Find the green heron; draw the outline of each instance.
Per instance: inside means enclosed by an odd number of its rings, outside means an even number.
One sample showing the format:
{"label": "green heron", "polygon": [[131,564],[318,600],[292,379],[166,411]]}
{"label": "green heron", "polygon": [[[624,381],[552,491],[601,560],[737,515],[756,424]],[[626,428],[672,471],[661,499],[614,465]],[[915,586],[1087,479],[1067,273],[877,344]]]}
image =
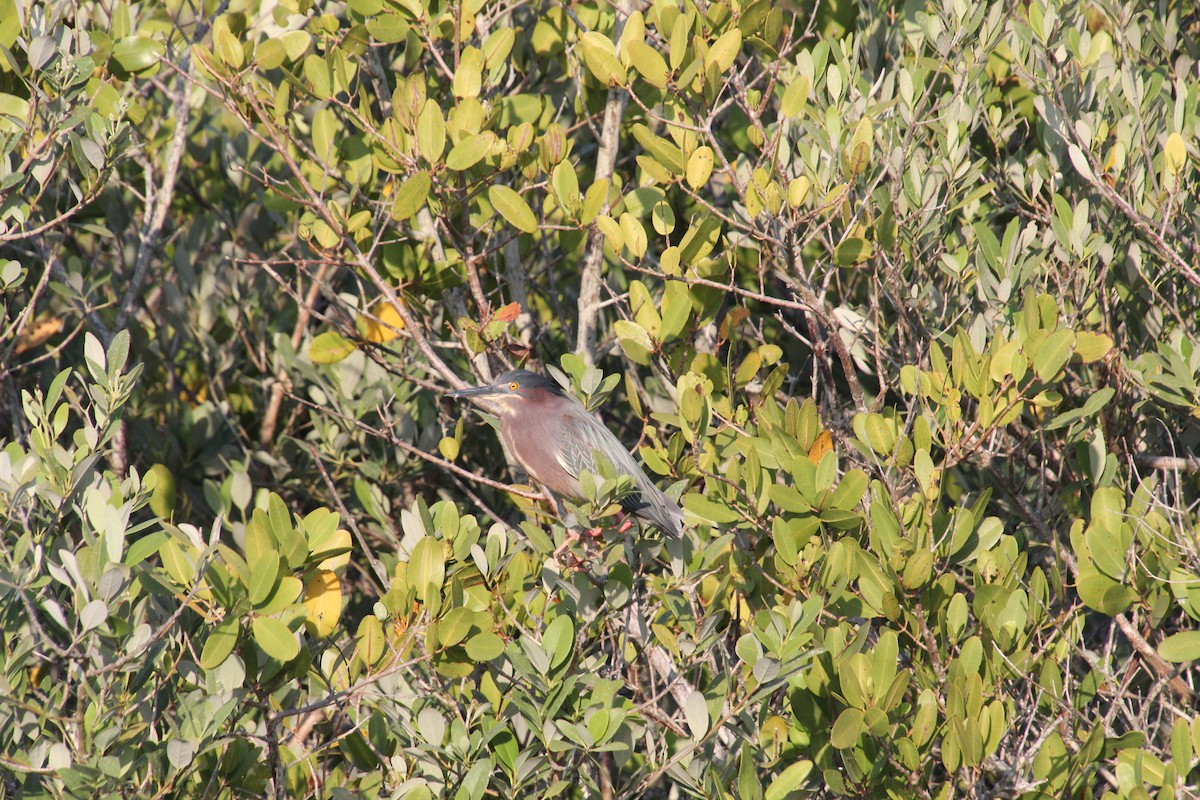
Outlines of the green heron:
{"label": "green heron", "polygon": [[623,510],[673,536],[680,536],[683,514],[679,505],[658,489],[613,433],[551,380],[519,368],[503,374],[492,384],[450,392],[446,397],[487,399],[501,417],[501,435],[507,448],[529,475],[552,492],[574,499],[584,499],[580,477],[584,471],[598,472],[596,453],[602,454],[619,474],[633,478],[635,490],[621,500]]}

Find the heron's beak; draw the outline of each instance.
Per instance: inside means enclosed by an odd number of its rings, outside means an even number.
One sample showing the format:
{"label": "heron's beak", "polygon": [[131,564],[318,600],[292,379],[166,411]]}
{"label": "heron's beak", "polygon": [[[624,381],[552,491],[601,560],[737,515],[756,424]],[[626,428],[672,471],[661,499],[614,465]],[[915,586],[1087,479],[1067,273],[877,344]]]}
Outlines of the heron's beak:
{"label": "heron's beak", "polygon": [[448,398],[466,398],[479,397],[500,394],[502,390],[492,385],[486,385],[477,387],[471,387],[447,393],[444,396]]}

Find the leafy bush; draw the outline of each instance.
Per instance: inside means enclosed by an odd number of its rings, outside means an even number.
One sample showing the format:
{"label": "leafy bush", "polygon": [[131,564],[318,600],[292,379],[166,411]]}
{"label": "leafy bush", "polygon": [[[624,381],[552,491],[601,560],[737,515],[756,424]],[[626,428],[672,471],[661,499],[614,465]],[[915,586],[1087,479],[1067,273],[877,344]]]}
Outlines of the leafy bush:
{"label": "leafy bush", "polygon": [[[213,19],[177,4],[0,3],[0,510],[0,797],[395,797],[1196,797],[1200,776],[1200,547],[1197,500],[1200,430],[1200,211],[1197,207],[1200,17],[1186,2],[944,2],[511,4],[355,1],[223,4]],[[555,373],[628,444],[688,513],[683,539],[611,528],[593,544],[568,544],[568,521],[613,521],[620,478],[600,475],[559,514],[507,459],[491,429],[439,396],[517,363]]]}

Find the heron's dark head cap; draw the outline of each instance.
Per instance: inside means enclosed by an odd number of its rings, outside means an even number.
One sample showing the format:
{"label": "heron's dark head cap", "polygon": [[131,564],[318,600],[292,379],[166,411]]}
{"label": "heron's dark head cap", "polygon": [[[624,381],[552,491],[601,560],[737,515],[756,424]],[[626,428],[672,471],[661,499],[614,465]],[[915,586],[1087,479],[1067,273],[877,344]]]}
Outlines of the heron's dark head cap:
{"label": "heron's dark head cap", "polygon": [[517,400],[534,398],[545,392],[558,397],[565,397],[565,393],[557,383],[545,377],[523,369],[515,369],[507,372],[498,377],[493,383],[477,387],[473,387],[447,393],[446,397],[455,398],[487,398],[501,401],[509,399]]}

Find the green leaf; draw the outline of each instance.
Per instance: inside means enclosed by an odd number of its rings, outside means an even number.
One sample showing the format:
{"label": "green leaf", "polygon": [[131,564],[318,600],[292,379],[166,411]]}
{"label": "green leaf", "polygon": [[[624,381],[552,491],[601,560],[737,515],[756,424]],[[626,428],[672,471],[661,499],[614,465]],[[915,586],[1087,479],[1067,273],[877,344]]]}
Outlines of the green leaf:
{"label": "green leaf", "polygon": [[724,524],[736,522],[742,519],[741,514],[735,509],[725,504],[716,501],[705,495],[693,493],[686,495],[683,499],[684,508],[701,519],[718,524]]}
{"label": "green leaf", "polygon": [[454,75],[452,86],[454,96],[460,98],[473,98],[478,97],[482,84],[481,74],[484,62],[484,53],[476,47],[467,47],[462,50],[457,68]]}
{"label": "green leaf", "polygon": [[533,211],[521,195],[511,188],[501,185],[492,185],[488,191],[488,196],[492,205],[503,218],[515,228],[523,232],[531,234],[536,233],[538,226],[537,219]]}
{"label": "green leaf", "polygon": [[706,66],[712,65],[721,73],[728,71],[733,64],[741,48],[742,42],[742,32],[736,27],[728,30],[717,39],[710,48],[705,59]]}
{"label": "green leaf", "polygon": [[472,765],[463,779],[459,789],[454,796],[454,800],[481,800],[486,792],[492,767],[491,759],[485,757],[477,761]]}
{"label": "green leaf", "polygon": [[690,320],[693,307],[691,297],[686,283],[679,281],[673,281],[668,283],[664,291],[662,303],[662,315],[659,333],[659,337],[664,343],[672,341],[681,336],[686,329]]}
{"label": "green leaf", "polygon": [[1131,588],[1118,583],[1107,576],[1097,573],[1081,574],[1077,582],[1077,589],[1080,599],[1086,606],[1111,617],[1127,610],[1138,597]]}
{"label": "green leaf", "polygon": [[686,166],[681,149],[671,142],[654,134],[649,128],[639,123],[632,126],[632,131],[635,138],[645,151],[671,173],[675,175],[682,174],[685,170]]}
{"label": "green leaf", "polygon": [[240,633],[240,621],[237,617],[229,616],[224,619],[213,629],[205,643],[200,660],[200,666],[206,670],[215,669],[225,662],[236,646]]}
{"label": "green leaf", "polygon": [[323,57],[310,53],[303,62],[303,73],[315,97],[319,99],[329,99],[332,95],[332,75],[328,64]]}
{"label": "green leaf", "polygon": [[648,240],[643,226],[633,214],[627,212],[621,214],[619,225],[626,247],[635,257],[640,258],[645,255],[648,245]]}
{"label": "green leaf", "polygon": [[755,751],[748,743],[744,743],[739,757],[738,788],[738,800],[764,800],[763,788],[759,779],[757,767],[755,760]]}
{"label": "green leaf", "polygon": [[29,117],[29,102],[23,98],[10,94],[0,92],[0,132],[9,133],[17,133],[22,132],[26,129]]}
{"label": "green leaf", "polygon": [[157,554],[162,546],[169,540],[169,533],[161,530],[141,537],[127,547],[122,562],[128,566],[135,566],[153,555]]}
{"label": "green leaf", "polygon": [[780,110],[784,117],[793,118],[799,116],[808,100],[810,89],[810,82],[808,77],[800,75],[786,89],[782,98]]}
{"label": "green leaf", "polygon": [[427,601],[428,591],[440,592],[445,579],[445,563],[442,543],[433,537],[425,536],[414,547],[409,561],[407,574],[409,585],[414,587],[418,600]]}
{"label": "green leaf", "polygon": [[472,611],[465,607],[456,607],[449,610],[437,624],[437,641],[441,647],[451,647],[460,643],[465,639],[473,627],[479,627],[479,612]]}
{"label": "green leaf", "polygon": [[[141,73],[157,65],[165,50],[165,46],[159,41],[143,36],[129,36],[118,42],[112,49],[112,58],[124,72],[131,74]],[[222,46],[218,46],[218,56],[235,67],[242,65],[240,54],[236,64],[226,59]],[[237,54],[241,53],[241,46],[234,38]]]}
{"label": "green leaf", "polygon": [[503,639],[493,632],[485,631],[469,638],[465,643],[464,648],[469,658],[478,663],[491,661],[503,654],[505,647]]}
{"label": "green leaf", "polygon": [[652,210],[652,226],[657,233],[662,236],[668,236],[675,228],[676,221],[674,212],[670,204],[664,200],[658,202]]}
{"label": "green leaf", "polygon": [[866,492],[866,484],[868,480],[863,470],[857,469],[852,469],[844,476],[832,495],[829,495],[829,501],[828,506],[834,509],[842,509],[849,510],[858,505]]}
{"label": "green leaf", "polygon": [[315,337],[310,344],[308,354],[311,361],[315,364],[331,364],[336,363],[346,358],[357,349],[357,344],[346,339],[336,331],[327,331]]}
{"label": "green leaf", "polygon": [[583,198],[580,222],[585,225],[591,225],[597,218],[607,199],[610,186],[610,182],[606,179],[593,183],[587,190]]}
{"label": "green leaf", "polygon": [[1085,419],[1093,416],[1109,403],[1115,395],[1115,390],[1110,387],[1102,387],[1088,397],[1083,406],[1077,409],[1070,410],[1058,415],[1044,426],[1044,430],[1050,431],[1059,429],[1081,419]]}
{"label": "green leaf", "polygon": [[810,513],[813,509],[812,504],[806,500],[796,488],[783,484],[776,483],[768,485],[768,498],[783,510],[790,513]]}
{"label": "green leaf", "polygon": [[857,743],[864,729],[864,712],[858,708],[847,708],[841,712],[834,724],[830,736],[830,742],[836,749],[849,749]]}
{"label": "green leaf", "polygon": [[268,515],[271,532],[278,546],[279,553],[288,567],[294,570],[302,567],[308,555],[306,538],[293,526],[291,514],[283,500],[278,494],[272,492],[268,499]]}
{"label": "green leaf", "polygon": [[257,45],[255,49],[254,60],[256,67],[263,70],[272,70],[282,65],[287,57],[286,49],[279,39],[267,38]]}
{"label": "green leaf", "polygon": [[104,600],[100,599],[94,599],[86,604],[79,614],[79,623],[84,631],[88,631],[96,628],[103,624],[108,619],[109,613],[108,607]]}
{"label": "green leaf", "polygon": [[612,327],[622,349],[628,357],[636,363],[645,365],[649,363],[650,357],[655,350],[655,346],[645,328],[631,320],[617,320]]}
{"label": "green leaf", "polygon": [[554,167],[551,178],[551,184],[559,204],[571,214],[578,212],[581,206],[581,199],[577,175],[574,166],[569,159],[565,159]]}
{"label": "green leaf", "polygon": [[392,44],[404,41],[411,31],[411,26],[400,14],[387,14],[368,18],[366,26],[367,30],[374,39],[381,43]]}
{"label": "green leaf", "polygon": [[660,89],[665,89],[667,85],[668,69],[666,62],[658,51],[648,45],[644,41],[632,40],[625,45],[633,66],[646,82]]}
{"label": "green leaf", "polygon": [[422,171],[413,174],[402,184],[396,194],[392,212],[393,219],[399,221],[407,220],[417,213],[426,202],[431,188],[431,178],[428,172]]}
{"label": "green leaf", "polygon": [[873,126],[869,116],[864,116],[859,121],[852,136],[851,141],[847,149],[847,157],[849,172],[851,176],[859,175],[870,163],[873,140]]}
{"label": "green leaf", "polygon": [[366,665],[373,665],[383,656],[387,648],[381,621],[375,615],[367,615],[361,621],[356,633],[356,653]]}
{"label": "green leaf", "polygon": [[252,630],[255,641],[267,655],[281,662],[287,662],[294,658],[299,652],[299,644],[296,637],[283,622],[272,617],[257,617],[252,624]]}
{"label": "green leaf", "polygon": [[595,224],[603,234],[609,247],[619,253],[624,247],[624,235],[618,222],[610,216],[606,214],[600,214],[595,219]]}
{"label": "green leaf", "polygon": [[1160,656],[1167,661],[1173,663],[1184,663],[1196,661],[1200,661],[1200,631],[1180,631],[1164,638],[1157,648]]}
{"label": "green leaf", "polygon": [[246,525],[243,543],[244,553],[249,567],[253,568],[257,561],[267,556],[276,554],[276,545],[268,527],[269,523],[266,513],[260,509],[256,509],[250,521]]}
{"label": "green leaf", "polygon": [[436,164],[442,155],[446,140],[445,122],[441,109],[435,101],[427,99],[417,119],[417,136],[418,150],[429,164]]}
{"label": "green leaf", "polygon": [[314,152],[319,162],[326,165],[333,164],[337,148],[336,142],[338,133],[337,118],[329,108],[321,108],[313,116],[311,131]]}
{"label": "green leaf", "polygon": [[257,613],[263,616],[267,616],[277,614],[297,604],[304,590],[304,584],[300,579],[292,575],[284,575],[279,581],[275,590],[263,605],[256,609]]}
{"label": "green leaf", "polygon": [[571,618],[564,614],[560,614],[548,625],[543,633],[542,648],[548,657],[551,669],[555,669],[563,663],[569,655],[574,644],[575,632]]}
{"label": "green leaf", "polygon": [[813,769],[813,761],[802,759],[791,764],[772,781],[765,791],[764,800],[784,800],[791,794],[801,788]]}
{"label": "green leaf", "polygon": [[623,86],[627,80],[625,70],[616,55],[614,44],[609,38],[595,31],[589,31],[579,38],[587,68],[600,82],[607,86]]}
{"label": "green leaf", "polygon": [[1094,493],[1090,505],[1091,523],[1110,537],[1114,538],[1118,536],[1123,526],[1126,508],[1124,492],[1114,487],[1102,487]]}
{"label": "green leaf", "polygon": [[700,739],[708,732],[710,723],[707,703],[703,693],[697,690],[691,690],[685,698],[683,711],[685,719],[694,739]]}
{"label": "green leaf", "polygon": [[918,589],[923,587],[929,580],[932,574],[934,555],[932,551],[927,549],[920,549],[912,554],[905,565],[902,577],[902,582],[907,589]]}
{"label": "green leaf", "polygon": [[1050,334],[1038,347],[1033,357],[1033,367],[1036,375],[1042,382],[1047,382],[1054,378],[1070,359],[1074,350],[1075,340],[1074,332],[1064,329],[1059,329]]}
{"label": "green leaf", "polygon": [[280,564],[279,556],[273,552],[265,554],[250,565],[251,572],[248,593],[251,604],[256,607],[261,606],[270,598],[280,576],[279,571]]}
{"label": "green leaf", "polygon": [[463,138],[450,152],[445,161],[446,168],[456,171],[464,171],[475,165],[485,157],[489,151],[491,142],[495,135],[490,132],[485,132]]}
{"label": "green leaf", "polygon": [[452,437],[442,437],[439,441],[438,448],[443,457],[450,461],[455,461],[459,455],[460,447],[459,441]]}
{"label": "green leaf", "polygon": [[860,237],[849,237],[837,245],[834,258],[836,264],[841,267],[848,267],[863,263],[871,258],[874,254],[872,242]]}
{"label": "green leaf", "polygon": [[490,70],[499,68],[508,58],[516,41],[516,31],[511,27],[503,27],[493,31],[484,43],[482,49],[485,67]]}
{"label": "green leaf", "polygon": [[197,748],[196,742],[173,738],[167,742],[166,753],[169,763],[177,770],[182,770],[194,760]]}
{"label": "green leaf", "polygon": [[293,30],[285,33],[276,40],[280,42],[285,49],[288,60],[293,62],[299,60],[308,50],[312,42],[312,36],[306,30]]}
{"label": "green leaf", "polygon": [[236,36],[230,32],[227,27],[217,27],[214,31],[214,48],[216,56],[224,63],[235,69],[240,69],[245,59],[244,49]]}

